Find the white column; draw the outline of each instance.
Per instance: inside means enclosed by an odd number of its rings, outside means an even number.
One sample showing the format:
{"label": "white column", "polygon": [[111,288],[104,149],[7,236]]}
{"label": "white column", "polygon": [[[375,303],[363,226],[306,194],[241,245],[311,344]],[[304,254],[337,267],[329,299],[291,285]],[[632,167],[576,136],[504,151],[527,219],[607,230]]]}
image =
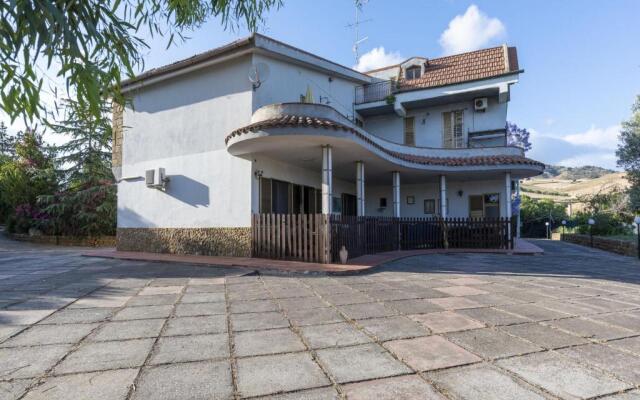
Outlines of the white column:
{"label": "white column", "polygon": [[521,181],[517,179],[516,183],[517,197],[519,199],[520,203],[520,207],[518,208],[517,219],[517,230],[516,234],[519,239],[521,236],[521,201],[520,194],[521,196],[520,189]]}
{"label": "white column", "polygon": [[441,208],[440,213],[442,218],[446,218],[448,213],[447,206],[446,180],[446,179],[445,175],[441,175],[440,178],[440,196]]}
{"label": "white column", "polygon": [[394,217],[400,217],[400,173],[396,171],[393,174],[393,213]]}
{"label": "white column", "polygon": [[332,214],[332,150],[330,146],[327,145],[322,147],[322,184],[321,188],[322,198],[322,214]]}
{"label": "white column", "polygon": [[357,216],[365,216],[365,185],[364,168],[364,164],[361,160],[356,163],[356,181],[357,203]]}
{"label": "white column", "polygon": [[[505,181],[506,203],[506,217],[510,219],[512,218],[512,201],[511,173],[506,171],[505,176]],[[512,234],[511,229],[512,225],[509,222],[507,229],[510,238]]]}
{"label": "white column", "polygon": [[511,173],[506,171],[505,176],[505,181],[506,203],[506,217],[511,219],[512,215],[512,200],[511,193],[512,195],[511,178]]}

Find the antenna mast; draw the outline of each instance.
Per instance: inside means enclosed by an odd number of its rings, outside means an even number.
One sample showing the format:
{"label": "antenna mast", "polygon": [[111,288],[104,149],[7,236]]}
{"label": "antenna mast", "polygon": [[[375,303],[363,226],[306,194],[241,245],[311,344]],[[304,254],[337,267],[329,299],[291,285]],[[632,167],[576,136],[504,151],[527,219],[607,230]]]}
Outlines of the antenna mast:
{"label": "antenna mast", "polygon": [[355,22],[346,26],[348,28],[353,28],[355,32],[355,38],[352,50],[354,54],[356,65],[359,61],[360,56],[359,53],[359,45],[368,39],[368,37],[360,38],[359,35],[359,26],[364,23],[372,21],[372,19],[367,19],[360,22],[360,13],[364,4],[368,3],[368,0],[355,0]]}

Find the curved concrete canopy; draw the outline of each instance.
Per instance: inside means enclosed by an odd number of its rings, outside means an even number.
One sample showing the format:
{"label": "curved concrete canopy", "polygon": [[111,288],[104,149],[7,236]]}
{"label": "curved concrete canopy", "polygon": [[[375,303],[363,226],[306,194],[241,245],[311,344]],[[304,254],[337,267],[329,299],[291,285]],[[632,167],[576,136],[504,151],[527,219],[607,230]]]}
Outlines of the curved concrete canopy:
{"label": "curved concrete canopy", "polygon": [[363,161],[366,166],[367,183],[388,183],[394,170],[401,172],[403,183],[435,182],[438,176],[444,174],[455,180],[484,179],[502,179],[505,172],[511,172],[514,179],[539,175],[544,169],[544,165],[524,157],[522,149],[515,147],[452,149],[412,147],[390,142],[364,131],[329,106],[314,104],[291,103],[269,105],[256,110],[252,117],[252,124],[231,133],[226,140],[228,150],[231,154],[250,159],[255,154],[285,162],[296,167],[320,171],[321,165],[321,146],[326,145],[333,147],[333,172],[335,177],[351,181],[355,179],[355,161]]}

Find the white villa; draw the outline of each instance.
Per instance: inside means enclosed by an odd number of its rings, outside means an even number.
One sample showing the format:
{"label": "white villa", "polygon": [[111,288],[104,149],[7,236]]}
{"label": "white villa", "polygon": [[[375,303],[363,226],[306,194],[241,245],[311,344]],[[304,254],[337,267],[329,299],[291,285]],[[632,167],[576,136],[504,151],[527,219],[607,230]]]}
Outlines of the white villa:
{"label": "white villa", "polygon": [[408,218],[511,218],[519,180],[542,173],[545,165],[525,157],[522,148],[507,145],[505,126],[512,85],[518,82],[520,70],[515,47],[502,46],[439,58],[413,57],[397,65],[362,73],[265,36],[256,34],[218,48],[148,72],[122,83],[122,91],[131,102],[114,108],[113,165],[118,184],[118,249],[123,250],[241,256],[251,255],[253,215],[270,213],[288,215],[313,214]]}

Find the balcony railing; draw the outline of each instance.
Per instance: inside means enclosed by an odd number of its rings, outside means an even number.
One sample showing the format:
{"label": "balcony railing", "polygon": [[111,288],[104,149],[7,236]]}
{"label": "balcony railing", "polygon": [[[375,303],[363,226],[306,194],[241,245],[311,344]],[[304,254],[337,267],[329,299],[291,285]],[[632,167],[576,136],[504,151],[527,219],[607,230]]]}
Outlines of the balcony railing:
{"label": "balcony railing", "polygon": [[355,90],[355,104],[361,104],[371,102],[384,100],[396,92],[396,82],[388,80],[386,81],[378,82],[356,87]]}

